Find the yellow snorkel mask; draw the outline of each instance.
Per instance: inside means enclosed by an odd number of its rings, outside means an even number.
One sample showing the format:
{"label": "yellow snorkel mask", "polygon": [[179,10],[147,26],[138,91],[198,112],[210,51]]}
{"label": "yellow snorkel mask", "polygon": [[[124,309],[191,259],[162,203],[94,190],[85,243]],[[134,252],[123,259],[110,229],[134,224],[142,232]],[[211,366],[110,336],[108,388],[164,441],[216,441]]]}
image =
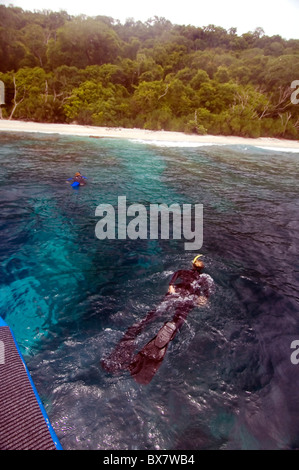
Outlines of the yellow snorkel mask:
{"label": "yellow snorkel mask", "polygon": [[197,269],[198,270],[202,270],[204,268],[204,264],[202,260],[200,259],[203,255],[201,254],[199,254],[193,259],[192,264],[193,268]]}
{"label": "yellow snorkel mask", "polygon": [[197,260],[198,259],[204,255],[201,254],[199,254],[193,259],[192,264],[194,264]]}

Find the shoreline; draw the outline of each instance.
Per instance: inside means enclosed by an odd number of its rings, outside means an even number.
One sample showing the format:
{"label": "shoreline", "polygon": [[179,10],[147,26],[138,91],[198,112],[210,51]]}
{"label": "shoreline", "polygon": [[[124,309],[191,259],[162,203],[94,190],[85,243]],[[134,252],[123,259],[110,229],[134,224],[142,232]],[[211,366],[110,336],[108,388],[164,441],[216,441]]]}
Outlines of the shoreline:
{"label": "shoreline", "polygon": [[248,138],[233,136],[223,136],[187,134],[180,132],[147,130],[134,128],[101,127],[72,124],[62,124],[40,123],[11,120],[0,120],[0,132],[40,133],[47,134],[54,134],[95,138],[114,138],[127,139],[141,141],[168,143],[192,144],[200,146],[209,145],[247,145],[267,149],[286,150],[299,152],[299,140],[286,140],[266,137],[254,138]]}

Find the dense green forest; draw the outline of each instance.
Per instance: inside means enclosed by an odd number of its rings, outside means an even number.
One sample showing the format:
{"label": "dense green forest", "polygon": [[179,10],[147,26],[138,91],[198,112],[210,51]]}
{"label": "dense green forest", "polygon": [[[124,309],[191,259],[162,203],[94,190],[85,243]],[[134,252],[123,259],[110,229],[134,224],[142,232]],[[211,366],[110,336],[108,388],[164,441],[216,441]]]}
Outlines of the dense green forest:
{"label": "dense green forest", "polygon": [[132,127],[160,130],[182,131],[187,133],[234,135],[254,137],[265,136],[299,139],[299,104],[291,96],[299,97],[293,81],[299,80],[299,40],[286,40],[278,35],[267,37],[261,27],[240,36],[234,26],[228,30],[212,25],[202,27],[174,25],[165,18],[156,17],[143,23],[129,19],[123,24],[109,17],[70,16],[67,12],[28,12],[19,8],[0,5],[0,79],[5,83],[5,103],[1,107],[2,118],[10,119],[105,126]]}

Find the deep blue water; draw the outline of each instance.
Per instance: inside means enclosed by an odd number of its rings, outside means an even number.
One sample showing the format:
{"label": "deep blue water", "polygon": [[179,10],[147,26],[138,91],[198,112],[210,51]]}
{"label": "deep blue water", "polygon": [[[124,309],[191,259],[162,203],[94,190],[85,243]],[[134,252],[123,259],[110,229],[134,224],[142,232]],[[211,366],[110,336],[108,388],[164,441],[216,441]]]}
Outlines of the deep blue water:
{"label": "deep blue water", "polygon": [[[166,145],[123,140],[68,137],[53,135],[0,133],[0,235],[0,314],[13,329],[51,421],[64,449],[181,449],[293,449],[299,447],[299,366],[291,363],[291,342],[299,337],[298,292],[298,175],[299,154],[246,147],[208,146],[202,147]],[[184,250],[184,240],[97,240],[95,208],[102,203],[117,204],[118,196],[126,196],[128,203],[204,204],[204,234],[202,251],[207,271],[214,278],[216,290],[207,306],[193,310],[169,348],[161,368],[148,386],[138,385],[126,371],[114,376],[103,370],[99,362],[111,352],[127,328],[158,305],[166,291],[171,276],[177,269],[188,268],[195,253]],[[76,191],[64,182],[79,169],[88,179],[88,184]],[[154,323],[138,339],[140,347],[153,336],[160,324]]]}

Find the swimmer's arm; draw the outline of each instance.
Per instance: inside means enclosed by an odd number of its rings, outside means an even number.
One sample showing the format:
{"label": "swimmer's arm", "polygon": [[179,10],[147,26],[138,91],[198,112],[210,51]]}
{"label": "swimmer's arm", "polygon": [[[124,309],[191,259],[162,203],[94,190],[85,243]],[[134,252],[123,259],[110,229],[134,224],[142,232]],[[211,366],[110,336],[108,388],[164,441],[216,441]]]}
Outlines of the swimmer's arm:
{"label": "swimmer's arm", "polygon": [[205,306],[208,302],[208,298],[206,296],[202,295],[198,297],[197,302],[198,306]]}
{"label": "swimmer's arm", "polygon": [[181,273],[181,270],[175,272],[172,277],[169,284],[168,293],[172,293],[171,294],[175,293],[175,289],[174,285]]}
{"label": "swimmer's arm", "polygon": [[173,285],[169,285],[168,292],[168,293],[173,294],[175,293],[175,289]]}

